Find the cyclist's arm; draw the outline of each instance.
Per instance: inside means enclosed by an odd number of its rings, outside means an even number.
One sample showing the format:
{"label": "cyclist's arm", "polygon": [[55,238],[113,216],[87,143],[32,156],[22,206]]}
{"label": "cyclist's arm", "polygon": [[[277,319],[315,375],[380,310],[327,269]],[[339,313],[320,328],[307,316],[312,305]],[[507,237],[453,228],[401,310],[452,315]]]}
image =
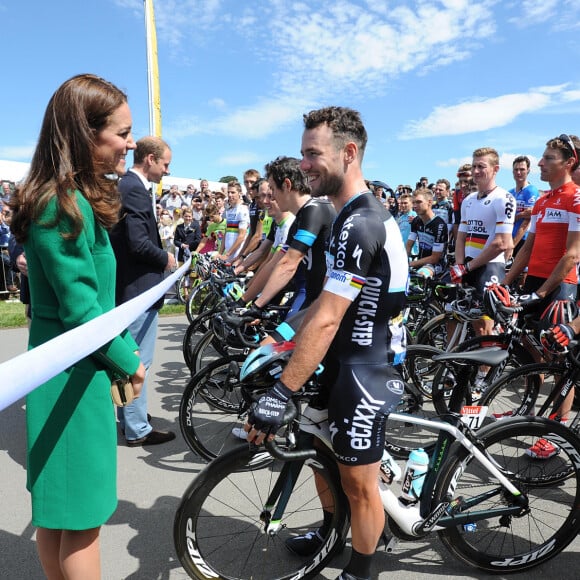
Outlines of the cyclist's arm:
{"label": "cyclist's arm", "polygon": [[423,258],[410,262],[409,266],[416,269],[424,265],[431,264],[436,265],[440,263],[442,258],[443,252],[439,251],[433,251],[430,256],[427,256]]}
{"label": "cyclist's arm", "polygon": [[316,369],[331,345],[344,315],[351,304],[351,300],[342,296],[323,290],[318,299],[310,306],[302,323],[294,339],[296,346],[292,356],[281,377],[281,381],[291,389],[296,391],[305,383]]}
{"label": "cyclist's arm", "polygon": [[226,261],[236,254],[236,252],[243,243],[246,237],[247,233],[247,228],[240,227],[239,230],[238,235],[236,239],[223,258]]}
{"label": "cyclist's arm", "polygon": [[460,265],[465,263],[465,248],[466,232],[458,230],[456,238],[455,255],[455,263]]}
{"label": "cyclist's arm", "polygon": [[535,239],[535,233],[529,232],[524,244],[516,256],[512,265],[509,271],[502,282],[503,284],[512,285],[519,276],[528,265]]}
{"label": "cyclist's arm", "polygon": [[258,248],[240,262],[235,271],[237,274],[250,269],[256,265],[261,266],[269,257],[272,246],[272,242],[268,239],[264,239]]}
{"label": "cyclist's arm", "polygon": [[259,248],[260,243],[262,240],[263,223],[259,220],[257,222],[255,231],[248,237],[247,235],[241,250],[239,254],[246,256],[255,251]]}
{"label": "cyclist's arm", "polygon": [[[261,307],[265,306],[282,290],[283,290],[292,279],[300,263],[305,254],[295,249],[291,248],[286,252],[275,263],[270,275],[261,292],[259,298],[255,301],[255,305]],[[257,296],[260,291],[253,283],[251,291],[245,293],[243,299],[247,301],[252,300]],[[271,262],[277,258],[275,256]],[[277,252],[278,255],[283,252]]]}
{"label": "cyclist's arm", "polygon": [[538,289],[536,293],[542,298],[557,288],[568,274],[576,265],[580,260],[580,231],[569,231],[567,236],[566,251],[564,255],[559,261],[546,281]]}
{"label": "cyclist's arm", "polygon": [[513,243],[514,247],[518,244],[526,232],[528,228],[530,222],[530,218],[522,218],[522,222],[519,227],[517,232],[513,239]]}
{"label": "cyclist's arm", "polygon": [[491,243],[485,247],[477,257],[470,261],[469,269],[472,270],[488,264],[489,262],[500,254],[513,247],[513,241],[511,233],[497,233]]}

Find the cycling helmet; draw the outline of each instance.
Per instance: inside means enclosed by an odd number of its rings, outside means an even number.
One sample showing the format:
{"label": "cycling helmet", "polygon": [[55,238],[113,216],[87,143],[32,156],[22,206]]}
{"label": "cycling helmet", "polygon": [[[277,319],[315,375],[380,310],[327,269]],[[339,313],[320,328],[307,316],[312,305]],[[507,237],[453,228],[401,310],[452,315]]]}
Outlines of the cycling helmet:
{"label": "cycling helmet", "polygon": [[511,321],[515,311],[511,306],[511,297],[507,288],[498,284],[488,284],[484,290],[483,297],[483,304],[486,314],[496,322],[505,325]]}
{"label": "cycling helmet", "polygon": [[578,306],[573,300],[553,300],[546,308],[540,317],[539,326],[539,330],[547,330],[558,324],[568,324],[575,318],[578,316]]}
{"label": "cycling helmet", "polygon": [[244,293],[244,288],[237,282],[233,282],[225,285],[223,289],[224,296],[229,298],[234,301],[237,301],[241,299]]}
{"label": "cycling helmet", "polygon": [[[236,328],[230,325],[219,312],[212,320],[212,328],[214,333],[219,340],[230,347],[235,348],[243,349],[248,347],[248,344],[244,344],[241,339]],[[240,327],[241,333],[246,342],[257,345],[260,341],[261,337],[256,328],[245,324],[244,327]]]}
{"label": "cycling helmet", "polygon": [[261,346],[248,355],[240,371],[240,380],[242,383],[249,384],[256,387],[271,387],[280,376],[289,359],[294,351],[295,343],[290,341],[283,341],[285,342],[272,343]]}

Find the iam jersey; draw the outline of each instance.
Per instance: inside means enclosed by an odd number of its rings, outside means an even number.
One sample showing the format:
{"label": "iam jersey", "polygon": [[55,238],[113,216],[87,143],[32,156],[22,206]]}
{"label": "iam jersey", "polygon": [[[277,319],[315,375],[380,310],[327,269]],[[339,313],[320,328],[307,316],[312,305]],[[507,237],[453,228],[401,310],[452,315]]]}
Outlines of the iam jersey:
{"label": "iam jersey", "polygon": [[[528,267],[528,274],[542,278],[548,278],[566,251],[568,232],[580,232],[580,190],[573,182],[569,182],[546,194],[537,201],[533,208],[529,232],[535,235],[534,243]],[[579,280],[575,266],[562,281],[566,283],[577,284]]]}
{"label": "iam jersey", "polygon": [[327,277],[324,290],[346,298],[352,302],[345,314],[331,348],[335,355],[343,362],[380,363],[399,364],[405,357],[405,334],[402,321],[401,310],[404,304],[408,272],[408,262],[400,231],[395,219],[370,192],[360,194],[349,201],[343,208],[333,224],[327,258]]}
{"label": "iam jersey", "polygon": [[282,247],[282,251],[286,252],[290,249],[294,249],[305,255],[304,256],[293,278],[296,287],[305,287],[306,292],[305,305],[309,304],[317,298],[322,289],[326,272],[325,252],[332,223],[336,215],[333,205],[327,200],[310,198],[298,211],[287,235],[287,243]]}
{"label": "iam jersey", "polygon": [[[497,234],[512,234],[516,205],[515,198],[503,188],[497,187],[489,193],[478,200],[478,193],[473,193],[466,197],[461,206],[461,221],[458,231],[466,233],[465,248],[465,257],[474,258],[478,256],[484,248],[490,244]],[[505,263],[504,252],[500,252],[498,256],[489,261]]]}

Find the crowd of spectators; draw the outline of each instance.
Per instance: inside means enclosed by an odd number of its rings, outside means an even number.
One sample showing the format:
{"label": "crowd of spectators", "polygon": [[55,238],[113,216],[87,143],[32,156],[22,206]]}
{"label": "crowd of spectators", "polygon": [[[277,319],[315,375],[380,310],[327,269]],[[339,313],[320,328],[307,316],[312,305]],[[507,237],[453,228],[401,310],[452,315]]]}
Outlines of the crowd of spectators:
{"label": "crowd of spectators", "polygon": [[[156,213],[163,247],[174,254],[181,264],[191,252],[213,252],[225,257],[228,250],[225,243],[228,223],[227,214],[236,203],[229,201],[229,190],[233,187],[239,188],[241,208],[247,208],[252,215],[253,223],[261,226],[268,218],[266,209],[259,204],[258,185],[263,182],[257,169],[250,169],[244,173],[244,187],[238,181],[223,184],[220,190],[210,189],[208,179],[202,179],[197,187],[190,183],[184,191],[174,184],[156,196]],[[442,219],[447,227],[449,239],[449,250],[453,251],[459,221],[461,202],[470,193],[477,190],[471,175],[471,164],[465,164],[458,168],[455,184],[443,177],[432,182],[425,176],[420,177],[413,187],[407,184],[400,184],[393,188],[383,181],[367,181],[368,187],[394,216],[398,222],[404,242],[408,239],[413,221],[417,215],[413,208],[415,194],[420,193],[431,201],[434,214]],[[0,189],[0,249],[2,257],[2,270],[0,274],[0,299],[15,295],[20,285],[20,273],[14,258],[10,254],[10,210],[7,203],[15,186],[13,182],[3,180]],[[255,235],[251,245],[265,237],[264,232],[254,231],[242,220],[242,230],[236,232],[235,237],[242,234],[243,238],[235,247],[248,255],[249,234]],[[417,255],[418,247],[416,241],[411,250],[412,255]],[[254,214],[258,214],[261,219],[254,220]]]}

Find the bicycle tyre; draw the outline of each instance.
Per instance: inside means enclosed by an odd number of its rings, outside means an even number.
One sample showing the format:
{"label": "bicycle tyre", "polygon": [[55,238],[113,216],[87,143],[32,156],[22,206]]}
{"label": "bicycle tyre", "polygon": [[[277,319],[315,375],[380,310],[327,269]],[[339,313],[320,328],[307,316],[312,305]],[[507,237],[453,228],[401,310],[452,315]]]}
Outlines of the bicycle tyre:
{"label": "bicycle tyre", "polygon": [[484,391],[481,404],[489,407],[487,416],[494,420],[498,420],[515,415],[526,415],[533,414],[535,410],[552,390],[561,376],[565,376],[569,372],[566,368],[547,363],[535,363],[521,367],[503,375]]}
{"label": "bicycle tyre", "polygon": [[232,427],[242,427],[245,421],[244,402],[239,383],[239,370],[246,357],[242,355],[234,355],[220,358],[192,376],[185,388],[180,402],[179,413],[179,423],[182,434],[186,443],[191,450],[205,460],[210,461],[228,449],[242,445],[244,441],[232,435]]}
{"label": "bicycle tyre", "polygon": [[[489,572],[498,573],[519,572],[543,563],[557,555],[575,539],[580,529],[580,512],[577,508],[580,498],[580,440],[568,429],[558,423],[541,418],[519,417],[484,427],[478,433],[478,439],[500,469],[529,499],[528,509],[517,516],[497,516],[493,519],[477,521],[472,529],[459,525],[437,532],[446,548],[463,562]],[[449,458],[442,467],[439,482],[435,490],[434,503],[456,499],[460,506],[458,512],[463,514],[503,507],[510,501],[511,493],[498,491],[500,484],[470,456],[463,447],[459,453]],[[548,438],[560,445],[560,454],[548,460],[531,459],[523,452],[539,438]]]}
{"label": "bicycle tyre", "polygon": [[236,354],[242,354],[247,356],[250,348],[239,349],[232,347],[225,343],[221,342],[212,329],[209,329],[197,342],[191,352],[190,364],[189,367],[192,373],[197,373],[213,361],[221,357]]}
{"label": "bicycle tyre", "polygon": [[411,303],[410,306],[408,318],[405,324],[405,326],[408,331],[408,336],[410,336],[412,340],[410,344],[419,344],[416,340],[418,333],[427,323],[443,313],[441,307],[436,303],[429,304],[417,303],[415,304]]}
{"label": "bicycle tyre", "polygon": [[[504,350],[512,349],[509,357],[500,365],[490,368],[480,389],[480,396],[483,397],[485,391],[492,383],[512,369],[519,368],[534,362],[532,354],[522,345],[514,341],[512,337],[505,335],[487,335],[471,338],[455,348],[450,352],[466,352],[483,348],[500,348]],[[449,411],[448,406],[449,395],[454,378],[457,374],[453,363],[443,364],[433,378],[433,404],[438,414],[443,415]],[[477,374],[474,367],[474,371],[470,375],[470,384],[465,396],[465,405],[474,403],[472,395],[475,386],[474,381]],[[479,368],[479,364],[471,366]]]}
{"label": "bicycle tyre", "polygon": [[193,353],[197,344],[200,339],[198,335],[203,336],[209,329],[209,323],[215,312],[213,309],[209,309],[196,316],[189,325],[184,335],[182,342],[182,352],[184,360],[189,369],[193,373],[194,364],[193,363]]}
{"label": "bicycle tyre", "polygon": [[206,300],[211,294],[211,286],[209,280],[205,280],[197,285],[190,294],[186,302],[186,315],[190,323],[192,322],[196,315],[203,311],[202,306],[205,305]]}
{"label": "bicycle tyre", "polygon": [[[200,473],[185,492],[175,515],[173,533],[175,549],[182,566],[191,578],[202,580],[209,578],[267,580],[284,580],[315,577],[344,545],[349,523],[347,500],[342,491],[336,463],[325,453],[318,450],[315,459],[305,461],[310,469],[302,469],[276,532],[272,534],[265,532],[265,521],[271,514],[272,507],[264,505],[274,484],[281,476],[282,462],[275,460],[252,468],[252,463],[263,450],[247,445],[215,460]],[[285,539],[319,528],[322,523],[322,507],[314,480],[314,471],[326,490],[327,503],[324,507],[334,513],[329,531],[317,552],[313,556],[300,557],[290,553],[285,544]]]}

